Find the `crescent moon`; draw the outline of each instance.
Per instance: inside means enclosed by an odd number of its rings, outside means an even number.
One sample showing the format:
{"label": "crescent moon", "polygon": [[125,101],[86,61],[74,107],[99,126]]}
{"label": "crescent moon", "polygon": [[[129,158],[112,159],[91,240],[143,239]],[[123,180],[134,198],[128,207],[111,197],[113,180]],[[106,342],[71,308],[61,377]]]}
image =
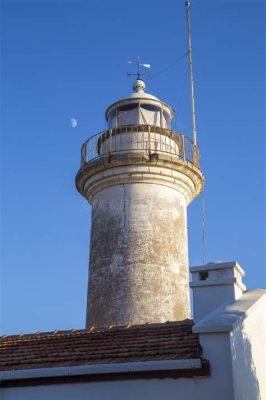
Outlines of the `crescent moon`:
{"label": "crescent moon", "polygon": [[77,120],[73,118],[70,118],[70,123],[72,128],[76,128],[78,123],[77,124]]}

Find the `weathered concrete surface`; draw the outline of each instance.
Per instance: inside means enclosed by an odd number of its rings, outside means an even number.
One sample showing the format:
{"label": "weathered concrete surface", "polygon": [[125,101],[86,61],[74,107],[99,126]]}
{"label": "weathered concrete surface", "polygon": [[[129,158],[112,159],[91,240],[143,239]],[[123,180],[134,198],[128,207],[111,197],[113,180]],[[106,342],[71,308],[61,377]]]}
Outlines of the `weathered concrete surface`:
{"label": "weathered concrete surface", "polygon": [[87,314],[87,327],[95,326],[122,325],[130,323],[139,324],[147,322],[163,322],[169,320],[182,320],[190,316],[189,298],[187,225],[186,206],[203,190],[204,178],[200,170],[193,164],[176,156],[158,153],[156,158],[150,158],[148,154],[143,152],[136,152],[117,153],[108,157],[102,157],[82,166],[76,177],[77,190],[92,204],[91,246]]}
{"label": "weathered concrete surface", "polygon": [[[158,154],[156,159],[150,159],[146,151],[135,152],[117,153],[110,156],[104,156],[85,164],[78,172],[76,176],[76,186],[78,191],[90,202],[95,193],[113,184],[122,183],[128,183],[130,178],[139,180],[140,176],[147,177],[149,181],[155,178],[151,175],[157,175],[157,182],[159,177],[164,178],[158,184],[168,185],[181,191],[181,187],[178,187],[178,183],[183,185],[182,192],[186,195],[188,204],[203,190],[204,182],[204,177],[200,169],[189,161],[183,160],[176,156],[165,154]],[[116,182],[110,182],[111,177],[115,178]],[[109,177],[108,181],[106,183],[106,177]],[[172,179],[172,185],[169,184]]]}
{"label": "weathered concrete surface", "polygon": [[187,204],[185,196],[173,188],[156,184],[140,183],[116,184],[100,191],[92,198],[92,213],[91,244],[87,317],[87,327],[95,326],[122,325],[130,323],[139,324],[147,322],[161,322],[169,320],[181,320],[190,317],[188,271],[188,252],[186,208]]}

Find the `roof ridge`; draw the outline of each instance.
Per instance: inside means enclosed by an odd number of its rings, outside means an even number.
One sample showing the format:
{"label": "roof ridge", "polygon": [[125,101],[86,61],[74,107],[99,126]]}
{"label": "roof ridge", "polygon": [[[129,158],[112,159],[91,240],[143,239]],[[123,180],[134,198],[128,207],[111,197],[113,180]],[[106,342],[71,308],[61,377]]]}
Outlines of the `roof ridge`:
{"label": "roof ridge", "polygon": [[114,326],[98,328],[97,327],[93,327],[89,329],[80,329],[60,330],[48,331],[46,332],[38,331],[34,333],[21,333],[14,335],[9,335],[3,334],[5,335],[0,336],[0,343],[3,339],[5,341],[11,339],[19,339],[23,340],[29,338],[55,336],[62,336],[66,335],[70,336],[72,335],[100,333],[111,331],[116,331],[140,329],[146,328],[149,329],[161,327],[164,328],[168,326],[170,327],[183,326],[192,326],[194,321],[190,319],[186,319],[181,321],[169,321],[158,323],[150,323],[148,322],[144,324],[133,325],[127,324],[129,325]]}

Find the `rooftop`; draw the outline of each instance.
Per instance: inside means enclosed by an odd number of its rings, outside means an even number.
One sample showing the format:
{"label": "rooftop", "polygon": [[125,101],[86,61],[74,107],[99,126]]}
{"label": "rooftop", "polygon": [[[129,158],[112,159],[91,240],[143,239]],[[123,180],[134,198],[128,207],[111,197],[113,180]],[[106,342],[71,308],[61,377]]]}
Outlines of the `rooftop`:
{"label": "rooftop", "polygon": [[104,329],[59,331],[31,334],[22,334],[14,336],[4,336],[0,338],[0,371],[15,371],[45,368],[72,367],[86,365],[116,364],[149,362],[199,359],[203,362],[200,367],[186,367],[186,373],[190,370],[190,376],[199,375],[205,375],[208,368],[208,362],[201,359],[201,349],[198,334],[192,332],[193,323],[190,319],[179,322],[169,322],[158,324],[151,324],[116,327],[111,327]]}
{"label": "rooftop", "polygon": [[111,327],[107,329],[102,329],[59,331],[31,334],[22,334],[14,336],[5,336],[0,339],[0,370],[20,369],[88,364],[111,363],[134,361],[198,358],[201,353],[198,335],[192,332],[192,323],[189,319],[181,322],[169,322],[161,324],[149,324],[124,327]]}

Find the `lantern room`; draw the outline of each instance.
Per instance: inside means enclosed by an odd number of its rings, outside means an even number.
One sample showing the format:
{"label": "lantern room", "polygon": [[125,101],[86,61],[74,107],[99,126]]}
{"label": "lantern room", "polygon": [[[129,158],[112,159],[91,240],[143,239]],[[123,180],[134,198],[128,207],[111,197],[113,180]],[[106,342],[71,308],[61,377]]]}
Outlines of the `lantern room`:
{"label": "lantern room", "polygon": [[109,106],[106,111],[105,116],[107,123],[107,129],[115,129],[123,126],[138,125],[144,125],[157,126],[162,128],[171,129],[171,120],[173,116],[173,110],[168,105],[152,95],[145,93],[145,84],[143,80],[137,79],[133,85],[133,91],[129,97],[120,100]]}

